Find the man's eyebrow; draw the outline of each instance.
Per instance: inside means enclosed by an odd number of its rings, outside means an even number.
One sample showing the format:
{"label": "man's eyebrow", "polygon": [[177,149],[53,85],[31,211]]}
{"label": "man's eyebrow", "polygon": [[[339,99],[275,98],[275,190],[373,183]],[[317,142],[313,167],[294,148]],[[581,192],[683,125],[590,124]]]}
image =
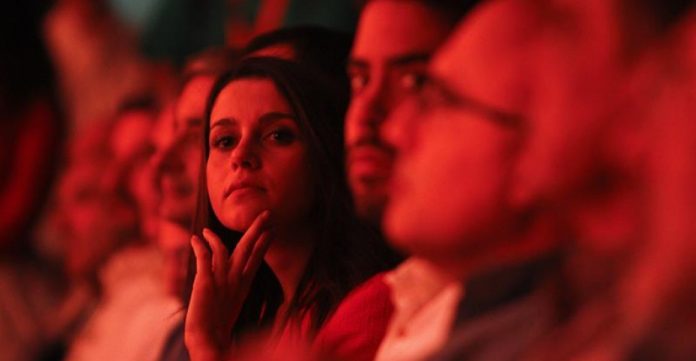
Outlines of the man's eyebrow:
{"label": "man's eyebrow", "polygon": [[[416,63],[427,63],[430,59],[432,54],[428,52],[416,52],[410,53],[397,55],[390,58],[387,61],[388,64],[394,66],[408,65]],[[348,68],[369,68],[369,62],[363,59],[357,58],[350,58],[348,61]]]}
{"label": "man's eyebrow", "polygon": [[202,126],[203,122],[203,120],[202,118],[194,117],[189,117],[191,118],[187,118],[186,121],[185,127],[189,128],[198,127]]}
{"label": "man's eyebrow", "polygon": [[391,65],[399,66],[400,65],[408,65],[416,63],[427,63],[431,57],[431,53],[420,52],[418,53],[410,53],[396,56],[389,59],[388,62]]}
{"label": "man's eyebrow", "polygon": [[449,99],[458,102],[462,102],[464,101],[454,89],[450,86],[445,78],[433,73],[429,72],[426,78],[426,86],[436,90]]}
{"label": "man's eyebrow", "polygon": [[347,66],[348,69],[353,68],[368,68],[369,66],[368,62],[364,60],[356,58],[350,58],[348,59]]}

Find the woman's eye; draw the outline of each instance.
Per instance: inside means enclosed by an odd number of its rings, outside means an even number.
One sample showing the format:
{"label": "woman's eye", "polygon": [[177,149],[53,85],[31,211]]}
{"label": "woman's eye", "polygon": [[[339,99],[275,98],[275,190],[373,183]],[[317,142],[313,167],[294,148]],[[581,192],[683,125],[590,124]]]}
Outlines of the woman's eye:
{"label": "woman's eye", "polygon": [[426,83],[427,78],[425,74],[414,72],[410,72],[402,75],[399,80],[401,87],[409,91],[420,91]]}
{"label": "woman's eye", "polygon": [[295,134],[292,130],[288,129],[277,129],[268,133],[263,139],[269,140],[281,145],[287,145],[292,143],[296,138]]}
{"label": "woman's eye", "polygon": [[233,136],[227,135],[222,135],[224,136],[219,136],[214,138],[212,145],[214,148],[223,149],[227,149],[233,147],[235,144],[235,139]]}

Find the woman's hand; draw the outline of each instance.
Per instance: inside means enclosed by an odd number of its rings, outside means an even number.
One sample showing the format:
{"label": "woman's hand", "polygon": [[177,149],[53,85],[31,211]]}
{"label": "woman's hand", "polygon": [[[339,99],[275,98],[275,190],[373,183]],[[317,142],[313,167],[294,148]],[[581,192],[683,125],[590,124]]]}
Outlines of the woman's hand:
{"label": "woman's hand", "polygon": [[196,261],[196,272],[185,323],[185,342],[192,361],[209,361],[225,359],[231,347],[231,331],[238,317],[249,291],[250,286],[268,248],[270,240],[269,227],[269,211],[263,211],[255,220],[240,240],[231,256],[218,236],[208,229],[203,230],[203,235],[212,250],[212,254],[201,239],[194,234],[191,241]]}

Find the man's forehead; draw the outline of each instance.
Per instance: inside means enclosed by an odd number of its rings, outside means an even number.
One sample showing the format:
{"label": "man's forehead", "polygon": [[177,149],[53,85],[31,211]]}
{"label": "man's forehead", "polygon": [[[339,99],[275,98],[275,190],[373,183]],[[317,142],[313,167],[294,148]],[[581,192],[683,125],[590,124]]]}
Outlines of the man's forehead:
{"label": "man's forehead", "polygon": [[201,74],[203,75],[197,75],[192,78],[187,82],[182,90],[180,97],[181,98],[186,101],[190,101],[191,95],[196,96],[196,99],[201,96],[207,96],[207,94],[211,89],[214,83],[215,79],[214,75]]}
{"label": "man's forehead", "polygon": [[432,53],[446,37],[450,27],[437,12],[418,1],[412,0],[375,0],[368,3],[360,19],[351,57],[362,60],[387,60],[391,58],[411,54]]}
{"label": "man's forehead", "polygon": [[209,94],[212,89],[215,79],[212,75],[198,75],[189,81],[184,87],[176,103],[175,112],[175,128],[181,128],[186,126],[187,119],[192,118],[203,118]]}
{"label": "man's forehead", "polygon": [[459,92],[496,107],[513,111],[520,107],[520,100],[529,76],[528,67],[530,48],[537,29],[529,10],[521,0],[501,0],[482,4],[469,18],[459,26],[433,59],[430,70],[434,77],[441,79],[455,92]]}

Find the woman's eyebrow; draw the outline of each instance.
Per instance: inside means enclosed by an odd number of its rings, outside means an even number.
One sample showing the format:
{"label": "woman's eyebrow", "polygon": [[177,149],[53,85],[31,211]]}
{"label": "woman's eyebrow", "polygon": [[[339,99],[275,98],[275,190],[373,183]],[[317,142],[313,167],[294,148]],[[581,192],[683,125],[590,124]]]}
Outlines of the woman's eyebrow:
{"label": "woman's eyebrow", "polygon": [[211,130],[219,126],[229,126],[236,125],[237,123],[236,119],[230,118],[221,118],[214,121],[213,122],[211,128],[210,127]]}
{"label": "woman's eyebrow", "polygon": [[294,115],[288,113],[280,112],[268,112],[270,113],[266,113],[259,118],[259,123],[261,123],[261,125],[265,125],[283,119],[289,119],[293,120],[295,119]]}

